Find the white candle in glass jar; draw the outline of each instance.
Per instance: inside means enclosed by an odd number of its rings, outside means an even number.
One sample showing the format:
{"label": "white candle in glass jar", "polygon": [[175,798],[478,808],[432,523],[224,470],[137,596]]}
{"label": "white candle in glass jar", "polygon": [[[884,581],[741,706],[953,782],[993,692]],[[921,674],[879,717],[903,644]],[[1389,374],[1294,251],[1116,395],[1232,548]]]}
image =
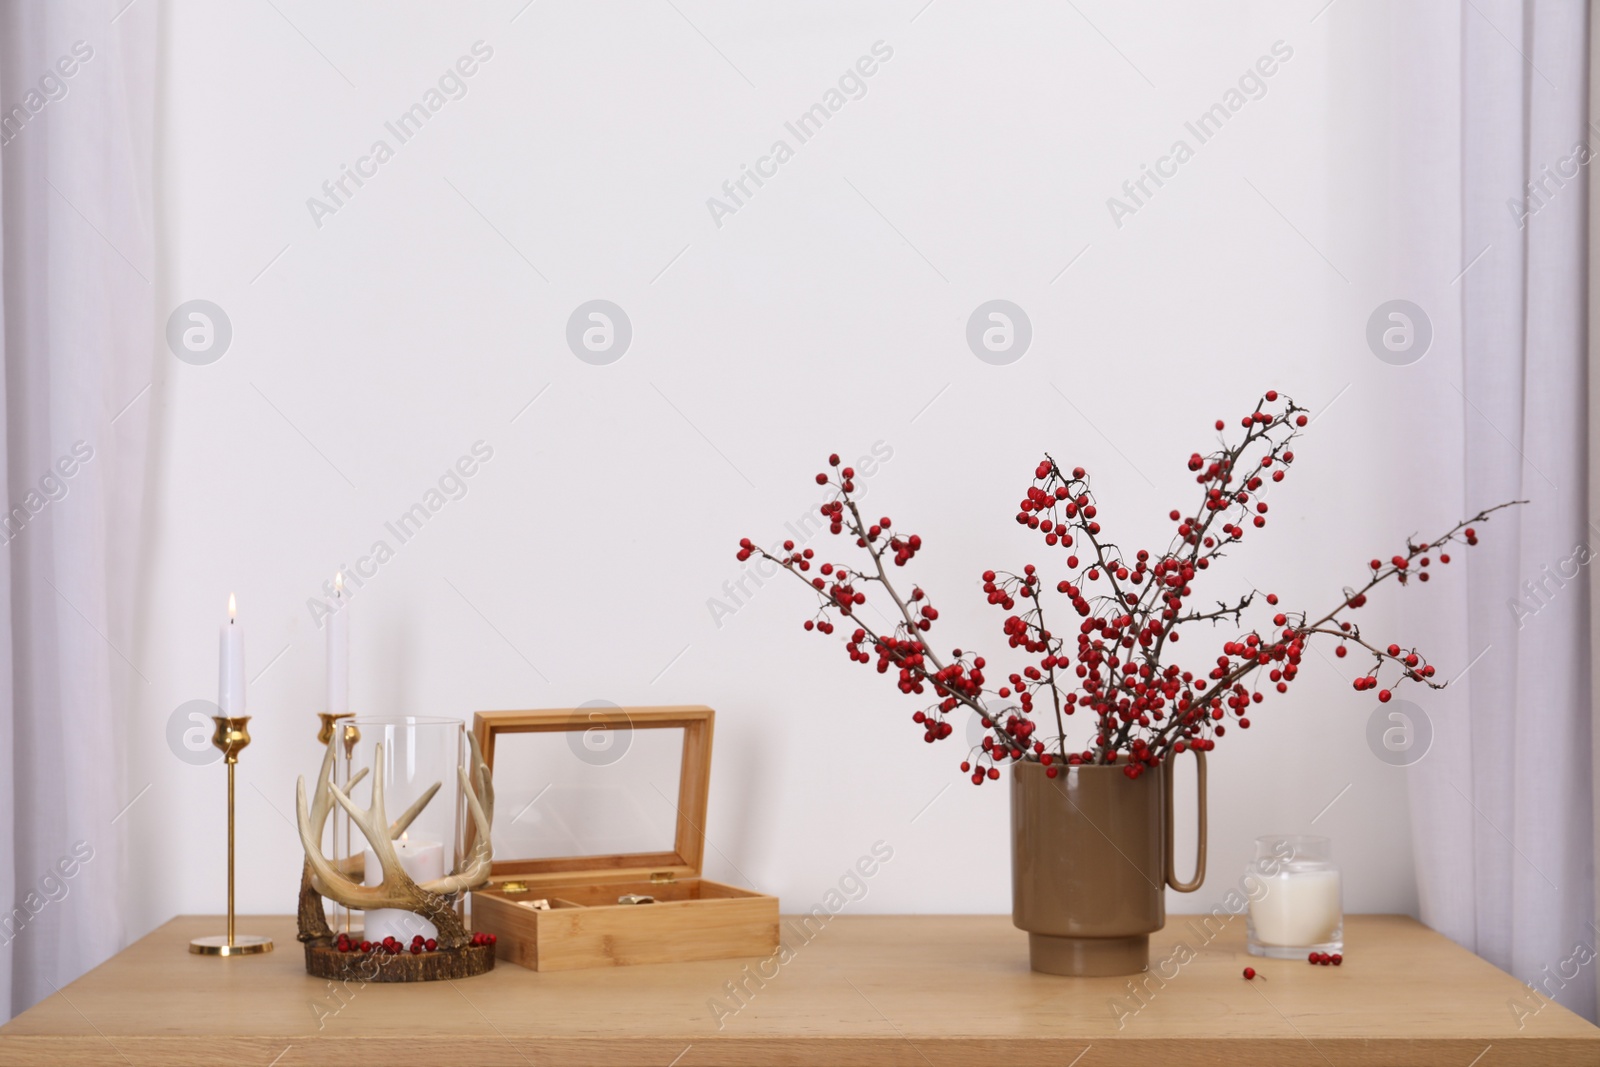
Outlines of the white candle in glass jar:
{"label": "white candle in glass jar", "polygon": [[1275,876],[1260,879],[1266,891],[1250,903],[1250,915],[1255,939],[1262,944],[1289,947],[1305,947],[1319,945],[1334,940],[1342,922],[1341,882],[1339,870],[1322,869],[1303,871],[1286,870]]}
{"label": "white candle in glass jar", "polygon": [[[420,934],[425,940],[437,937],[437,928],[417,913],[401,909],[373,909],[365,912],[362,939],[380,943],[385,937],[392,936],[408,948],[414,936]],[[444,877],[444,850],[441,842],[411,840],[404,837],[392,843],[403,869],[412,880],[419,883]],[[365,852],[364,884],[371,886],[382,883],[382,871],[374,851],[369,847]]]}

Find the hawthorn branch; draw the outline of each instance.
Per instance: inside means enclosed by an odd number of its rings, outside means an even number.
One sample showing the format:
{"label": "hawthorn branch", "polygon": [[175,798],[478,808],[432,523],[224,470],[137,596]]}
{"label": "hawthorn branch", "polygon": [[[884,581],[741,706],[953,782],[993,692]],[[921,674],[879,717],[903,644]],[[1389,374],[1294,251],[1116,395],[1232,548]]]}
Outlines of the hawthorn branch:
{"label": "hawthorn branch", "polygon": [[[1101,530],[1089,481],[1081,467],[1065,473],[1048,454],[1037,469],[1017,519],[1064,549],[1073,549],[1074,577],[1058,584],[1083,620],[1071,657],[1068,640],[1049,631],[1042,574],[985,576],[985,593],[1007,613],[1006,632],[1013,648],[1037,660],[1012,673],[957,651],[948,665],[926,638],[939,615],[919,586],[907,598],[898,591],[884,558],[893,550],[896,565],[905,564],[921,543],[868,523],[852,495],[850,468],[843,470],[824,513],[835,533],[848,533],[872,561],[860,567],[815,561],[828,575],[807,577],[813,552],[776,554],[742,540],[740,559],[758,554],[804,581],[819,598],[818,616],[826,634],[837,624],[854,626],[846,641],[855,660],[867,663],[868,640],[881,672],[896,666],[902,690],[921,696],[929,685],[937,699],[924,711],[934,738],[949,731],[946,716],[962,706],[988,724],[995,742],[987,752],[992,768],[1009,758],[1048,759],[1030,750],[1038,700],[1047,688],[1058,732],[1055,752],[1068,763],[1065,717],[1077,707],[1093,720],[1095,746],[1081,761],[1108,764],[1127,754],[1132,776],[1158,764],[1186,741],[1209,749],[1220,720],[1230,713],[1242,718],[1261,700],[1264,668],[1280,692],[1296,679],[1308,643],[1334,637],[1371,655],[1372,665],[1355,686],[1369,689],[1392,662],[1404,680],[1444,688],[1417,650],[1374,644],[1346,616],[1384,582],[1429,578],[1427,554],[1457,542],[1477,543],[1472,526],[1523,500],[1486,508],[1430,541],[1407,538],[1405,552],[1373,567],[1362,584],[1345,588],[1339,602],[1319,617],[1280,608],[1270,629],[1250,629],[1224,644],[1214,666],[1199,677],[1164,661],[1167,641],[1189,622],[1243,626],[1262,593],[1256,589],[1207,609],[1185,607],[1194,580],[1266,519],[1262,488],[1284,478],[1306,409],[1269,391],[1246,417],[1242,440],[1189,460],[1202,496],[1190,517],[1173,512],[1179,524],[1164,553],[1126,553]],[[899,616],[890,633],[880,633],[857,614],[872,583],[886,591]],[[1109,592],[1085,593],[1086,574],[1103,572]],[[988,686],[983,674],[991,668],[1016,689],[1017,703],[1004,685]],[[1063,673],[1075,659],[1079,681]]]}

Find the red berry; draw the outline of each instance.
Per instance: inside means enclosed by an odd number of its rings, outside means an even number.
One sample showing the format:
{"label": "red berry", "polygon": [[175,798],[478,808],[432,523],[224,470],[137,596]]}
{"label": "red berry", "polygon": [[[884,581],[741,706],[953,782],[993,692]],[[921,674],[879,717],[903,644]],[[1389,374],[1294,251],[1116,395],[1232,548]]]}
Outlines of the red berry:
{"label": "red berry", "polygon": [[1342,954],[1338,953],[1331,954],[1331,965],[1338,966],[1342,964]]}
{"label": "red berry", "polygon": [[1268,390],[1265,395],[1265,399],[1269,402],[1275,402],[1278,398],[1278,393],[1274,390]]}
{"label": "red berry", "polygon": [[424,944],[426,950],[431,952],[437,950],[437,941],[433,938],[428,938]]}
{"label": "red berry", "polygon": [[1256,971],[1251,967],[1244,967],[1243,974],[1244,978],[1251,981],[1256,975]]}
{"label": "red berry", "polygon": [[816,483],[820,485],[826,485],[828,481],[828,476],[824,473],[820,473],[816,475]]}
{"label": "red berry", "polygon": [[1313,952],[1308,955],[1308,962],[1314,965],[1318,962],[1319,953]]}
{"label": "red berry", "polygon": [[1381,703],[1388,703],[1392,698],[1392,693],[1387,688],[1379,691],[1378,698]]}

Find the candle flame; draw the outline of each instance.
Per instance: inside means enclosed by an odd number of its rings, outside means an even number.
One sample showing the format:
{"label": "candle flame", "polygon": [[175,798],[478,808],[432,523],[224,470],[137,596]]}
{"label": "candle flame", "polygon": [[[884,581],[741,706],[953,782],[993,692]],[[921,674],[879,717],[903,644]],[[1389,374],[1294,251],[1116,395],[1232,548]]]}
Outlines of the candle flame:
{"label": "candle flame", "polygon": [[400,840],[405,843],[408,839],[408,831],[403,831]]}
{"label": "candle flame", "polygon": [[342,596],[344,586],[342,574],[342,570],[336,572],[334,582],[336,595]]}
{"label": "candle flame", "polygon": [[237,613],[236,599],[234,594],[230,593],[228,605],[228,612],[230,624],[235,621]]}

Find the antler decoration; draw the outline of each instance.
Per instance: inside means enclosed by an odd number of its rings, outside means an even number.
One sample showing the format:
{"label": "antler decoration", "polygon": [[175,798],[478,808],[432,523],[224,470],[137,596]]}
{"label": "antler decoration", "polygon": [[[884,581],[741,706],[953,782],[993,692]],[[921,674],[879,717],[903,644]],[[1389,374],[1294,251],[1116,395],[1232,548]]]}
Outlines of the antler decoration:
{"label": "antler decoration", "polygon": [[[314,884],[311,864],[308,859],[303,866],[302,881],[299,899],[299,940],[306,942],[331,940],[334,934],[328,926],[320,892]],[[328,788],[335,759],[334,739],[330,739],[318,777],[318,785],[311,804],[310,822],[314,840],[321,841],[334,801]],[[436,783],[390,827],[390,836],[395,837],[403,833],[426,806],[440,786]],[[358,880],[364,877],[364,854],[358,853],[335,862],[336,869],[348,877]],[[345,788],[352,789],[369,773],[365,767],[351,775]]]}
{"label": "antler decoration", "polygon": [[[403,869],[392,842],[417,816],[440,788],[436,782],[391,826],[385,810],[383,745],[378,744],[374,761],[370,808],[361,811],[330,779],[335,739],[331,739],[319,776],[314,802],[308,809],[303,776],[297,784],[297,819],[312,890],[354,909],[393,908],[415,912],[436,926],[440,948],[458,948],[468,944],[468,936],[453,906],[455,895],[488,882],[492,849],[490,840],[493,806],[492,778],[474,736],[471,740],[472,770],[457,768],[474,826],[473,844],[460,870],[443,878],[417,884]],[[357,857],[335,863],[321,852],[322,833],[334,802],[343,807],[369,844],[382,870],[381,885],[367,887],[354,879],[365,874],[363,858]],[[302,898],[302,939],[316,930],[305,930],[306,907]],[[365,775],[365,769],[348,783],[352,787]],[[323,921],[321,937],[331,937]]]}

